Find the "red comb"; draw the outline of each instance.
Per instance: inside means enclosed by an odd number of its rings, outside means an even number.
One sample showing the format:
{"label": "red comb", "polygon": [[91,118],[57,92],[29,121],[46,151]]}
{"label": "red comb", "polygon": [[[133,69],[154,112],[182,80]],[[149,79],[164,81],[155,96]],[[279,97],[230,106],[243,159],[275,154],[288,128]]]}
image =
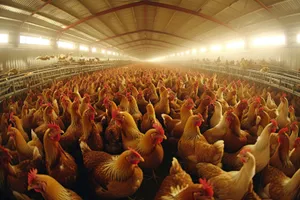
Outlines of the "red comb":
{"label": "red comb", "polygon": [[203,118],[202,114],[198,113],[198,115],[197,116],[201,119],[203,120]]}
{"label": "red comb", "polygon": [[278,125],[277,121],[275,119],[271,119],[270,121],[272,124],[272,125],[277,127]]}
{"label": "red comb", "polygon": [[12,126],[12,124],[9,124],[8,129],[7,127],[7,131],[10,131]]}
{"label": "red comb", "polygon": [[157,132],[161,134],[162,135],[164,135],[164,129],[162,128],[163,127],[158,124],[158,123],[154,123],[153,126],[153,128],[155,128]]}
{"label": "red comb", "polygon": [[36,177],[38,171],[36,171],[38,170],[34,168],[29,171],[31,172],[28,172],[28,184],[29,186]]}
{"label": "red comb", "polygon": [[280,129],[278,133],[279,134],[283,134],[287,132],[288,132],[289,129],[286,127],[281,129]]}
{"label": "red comb", "polygon": [[12,118],[14,114],[12,111],[9,116],[9,119],[12,120],[14,118]]}
{"label": "red comb", "polygon": [[251,149],[246,147],[247,148],[244,148],[238,153],[244,155],[248,152],[251,152]]}
{"label": "red comb", "polygon": [[248,103],[247,99],[244,99],[240,102],[245,103],[247,103],[248,105]]}
{"label": "red comb", "polygon": [[208,197],[213,197],[214,192],[213,191],[212,185],[211,184],[207,182],[205,178],[203,179],[200,178],[199,181],[201,185],[202,183],[203,188],[205,191],[205,195],[210,196]]}
{"label": "red comb", "polygon": [[259,110],[259,112],[264,111],[264,107],[260,107]]}
{"label": "red comb", "polygon": [[282,97],[286,97],[288,95],[286,93],[282,93]]}
{"label": "red comb", "polygon": [[188,98],[187,101],[189,103],[194,103],[193,99],[192,98]]}
{"label": "red comb", "polygon": [[295,130],[297,125],[298,125],[298,122],[296,121],[291,124],[291,129],[294,130]]}
{"label": "red comb", "polygon": [[94,112],[95,112],[95,108],[92,106],[91,105],[89,102],[88,107],[88,108]]}
{"label": "red comb", "polygon": [[112,113],[112,118],[115,119],[116,119],[117,115],[121,112],[117,109],[115,110],[113,110]]}
{"label": "red comb", "polygon": [[257,103],[261,103],[261,98],[260,97],[256,97],[255,100]]}
{"label": "red comb", "polygon": [[53,129],[59,130],[60,128],[57,124],[53,123],[49,123],[48,126],[48,128]]}
{"label": "red comb", "polygon": [[300,137],[296,138],[296,139],[294,143],[294,148],[297,148],[295,147],[300,146]]}
{"label": "red comb", "polygon": [[128,147],[128,150],[132,152],[135,156],[140,157],[142,157],[137,151],[130,147]]}

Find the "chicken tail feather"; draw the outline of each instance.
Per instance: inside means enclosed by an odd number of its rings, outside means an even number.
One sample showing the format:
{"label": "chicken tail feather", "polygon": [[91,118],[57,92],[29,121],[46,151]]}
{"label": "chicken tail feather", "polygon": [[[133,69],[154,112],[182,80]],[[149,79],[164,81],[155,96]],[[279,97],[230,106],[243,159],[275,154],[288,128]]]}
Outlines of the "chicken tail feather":
{"label": "chicken tail feather", "polygon": [[223,140],[219,140],[217,141],[212,145],[215,147],[216,151],[215,155],[213,159],[215,161],[214,163],[216,162],[217,163],[221,162],[222,156],[223,158],[224,150],[224,142]]}
{"label": "chicken tail feather", "polygon": [[20,192],[13,191],[13,193],[14,197],[18,200],[31,200],[27,195],[19,193]]}
{"label": "chicken tail feather", "polygon": [[83,141],[80,142],[80,146],[82,153],[83,154],[84,154],[90,151],[91,151],[91,150],[87,144],[88,143],[86,143]]}
{"label": "chicken tail feather", "polygon": [[170,169],[170,175],[179,173],[183,171],[183,170],[177,159],[174,157],[173,156],[172,165]]}

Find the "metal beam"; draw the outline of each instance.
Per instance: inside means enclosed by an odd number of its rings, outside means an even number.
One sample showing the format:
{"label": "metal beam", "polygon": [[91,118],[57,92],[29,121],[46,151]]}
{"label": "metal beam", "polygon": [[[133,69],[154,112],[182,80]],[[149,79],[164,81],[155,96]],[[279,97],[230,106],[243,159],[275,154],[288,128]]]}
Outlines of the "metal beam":
{"label": "metal beam", "polygon": [[165,40],[159,40],[148,38],[143,38],[145,39],[140,39],[127,42],[116,45],[117,46],[121,46],[126,44],[130,44],[135,42],[144,41],[150,41],[161,42],[167,44],[176,46],[184,48],[188,48],[187,47],[180,45],[164,41]]}
{"label": "metal beam", "polygon": [[138,30],[124,33],[110,37],[102,39],[102,40],[99,41],[105,41],[119,37],[125,36],[126,35],[138,33],[143,32],[148,32],[162,34],[174,37],[181,38],[179,39],[187,40],[193,42],[198,42],[184,37],[169,33],[160,31],[153,30],[147,29],[140,29],[142,30]]}
{"label": "metal beam", "polygon": [[43,8],[47,5],[51,3],[52,1],[53,0],[49,0],[47,1],[39,7],[34,11],[27,17],[23,20],[21,25],[20,26],[21,28],[23,24],[31,17]]}
{"label": "metal beam", "polygon": [[163,8],[185,13],[197,16],[226,27],[234,31],[235,31],[231,26],[220,21],[208,15],[202,13],[198,13],[197,11],[192,10],[181,7],[168,4],[166,4],[158,2],[154,2],[146,0],[142,0],[142,1],[132,3],[112,8],[96,13],[95,14],[81,19],[69,25],[65,28],[59,31],[59,33],[61,33],[80,24],[96,17],[102,16],[103,15],[121,10],[139,6],[145,5]]}
{"label": "metal beam", "polygon": [[256,2],[263,8],[267,11],[272,14],[271,10],[262,2],[259,0],[253,0]]}
{"label": "metal beam", "polygon": [[155,44],[157,45],[149,44],[139,44],[139,45],[127,47],[120,50],[126,51],[124,50],[126,50],[141,46],[147,47],[145,46],[151,46],[160,47],[165,49],[169,49],[171,47],[167,47],[162,45]]}

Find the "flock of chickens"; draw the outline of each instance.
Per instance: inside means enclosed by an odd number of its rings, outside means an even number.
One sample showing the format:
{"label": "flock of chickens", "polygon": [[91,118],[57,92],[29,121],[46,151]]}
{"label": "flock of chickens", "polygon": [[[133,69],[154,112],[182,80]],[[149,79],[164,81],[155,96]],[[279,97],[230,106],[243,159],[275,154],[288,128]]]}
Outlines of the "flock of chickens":
{"label": "flock of chickens", "polygon": [[[24,96],[3,101],[0,128],[0,175],[1,199],[13,199],[24,200],[33,199],[60,200],[82,199],[81,195],[76,189],[76,185],[89,191],[89,199],[113,199],[128,198],[137,192],[148,176],[156,181],[159,186],[158,191],[147,188],[153,193],[154,199],[143,195],[144,199],[167,200],[175,200],[230,199],[234,200],[249,199],[274,199],[287,200],[300,199],[300,141],[297,117],[299,107],[296,97],[243,81],[213,74],[204,74],[199,71],[167,66],[144,64],[135,64],[124,67],[104,70],[90,74],[81,74],[70,79],[53,83],[50,87],[42,90],[30,91]],[[173,160],[168,165],[169,173],[159,182],[156,173],[165,161],[167,156]],[[78,183],[83,179],[87,179],[86,184]]]}

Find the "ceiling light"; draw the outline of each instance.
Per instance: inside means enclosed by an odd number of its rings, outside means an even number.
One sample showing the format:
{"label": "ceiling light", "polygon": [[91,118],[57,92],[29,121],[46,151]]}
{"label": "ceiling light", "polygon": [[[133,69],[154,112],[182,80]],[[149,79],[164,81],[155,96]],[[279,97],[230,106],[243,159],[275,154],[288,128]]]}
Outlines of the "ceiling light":
{"label": "ceiling light", "polygon": [[192,49],[192,54],[196,54],[197,53],[197,49]]}
{"label": "ceiling light", "polygon": [[178,56],[180,56],[180,53],[175,54]]}
{"label": "ceiling light", "polygon": [[184,54],[184,52],[181,52],[180,55],[183,56]]}
{"label": "ceiling light", "polygon": [[107,51],[107,54],[110,55],[113,53],[111,51]]}
{"label": "ceiling light", "polygon": [[298,34],[297,37],[297,42],[300,43],[300,34]]}
{"label": "ceiling light", "polygon": [[97,50],[94,46],[92,49],[93,54],[94,53],[98,51]]}
{"label": "ceiling light", "polygon": [[187,55],[191,54],[190,53],[190,51],[188,50],[184,53]]}
{"label": "ceiling light", "polygon": [[101,52],[102,54],[106,54],[106,50],[104,49],[102,49]]}

